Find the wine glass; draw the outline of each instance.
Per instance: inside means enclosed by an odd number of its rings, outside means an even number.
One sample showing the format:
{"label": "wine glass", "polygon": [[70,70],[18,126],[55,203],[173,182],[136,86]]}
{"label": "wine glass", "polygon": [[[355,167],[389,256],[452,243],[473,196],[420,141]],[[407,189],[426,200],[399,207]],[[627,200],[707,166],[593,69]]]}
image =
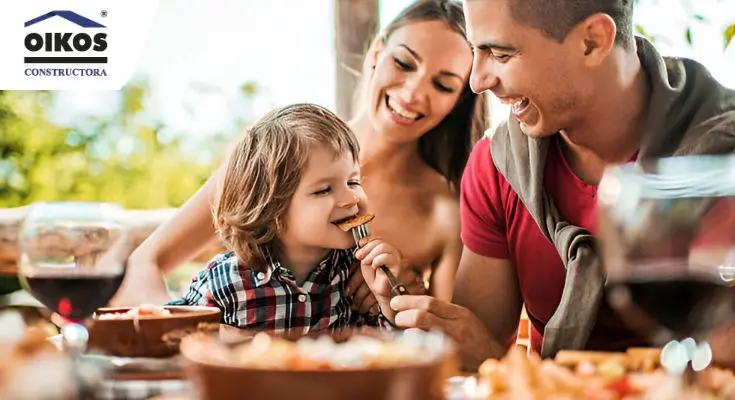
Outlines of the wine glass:
{"label": "wine glass", "polygon": [[44,202],[31,205],[19,233],[19,277],[24,287],[41,303],[67,320],[61,331],[65,348],[71,352],[79,354],[86,349],[88,333],[84,323],[100,307],[106,305],[117,291],[123,279],[128,256],[132,250],[129,233],[124,224],[124,211],[121,206],[111,203],[81,202]]}
{"label": "wine glass", "polygon": [[735,362],[735,347],[726,339],[735,327],[735,156],[683,156],[653,160],[637,164],[628,164],[607,169],[599,186],[599,218],[598,233],[600,249],[607,274],[607,294],[609,303],[630,327],[647,337],[652,344],[664,347],[664,352],[674,349],[683,356],[675,364],[681,373],[690,362],[695,371],[705,368],[712,359],[726,365]]}

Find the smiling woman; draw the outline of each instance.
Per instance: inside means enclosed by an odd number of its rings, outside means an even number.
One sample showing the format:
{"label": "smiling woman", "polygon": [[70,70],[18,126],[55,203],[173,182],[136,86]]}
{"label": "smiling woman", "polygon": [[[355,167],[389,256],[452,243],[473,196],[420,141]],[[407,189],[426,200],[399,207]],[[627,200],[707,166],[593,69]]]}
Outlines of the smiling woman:
{"label": "smiling woman", "polygon": [[467,156],[466,151],[487,127],[487,105],[485,97],[475,95],[467,84],[473,57],[465,38],[464,17],[460,6],[450,1],[417,1],[399,14],[373,42],[366,56],[363,72],[364,79],[357,93],[358,111],[350,125],[360,135],[361,131],[372,130],[393,142],[418,144],[419,153],[424,162],[439,172],[454,185],[458,184]]}
{"label": "smiling woman", "polygon": [[357,135],[363,149],[361,153],[363,183],[377,218],[371,225],[377,234],[388,239],[404,253],[409,268],[428,278],[430,293],[441,298],[450,299],[461,246],[459,235],[458,208],[455,196],[470,149],[488,126],[486,96],[474,94],[468,84],[472,55],[466,39],[464,15],[459,4],[451,1],[416,1],[398,14],[372,43],[367,53],[363,69],[363,80],[357,94],[357,112],[350,124]]}

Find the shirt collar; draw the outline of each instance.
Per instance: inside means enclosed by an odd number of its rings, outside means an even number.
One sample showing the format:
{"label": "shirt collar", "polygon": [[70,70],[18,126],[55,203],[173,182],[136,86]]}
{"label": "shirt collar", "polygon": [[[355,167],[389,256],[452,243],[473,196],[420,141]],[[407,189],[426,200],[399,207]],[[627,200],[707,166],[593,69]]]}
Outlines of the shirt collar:
{"label": "shirt collar", "polygon": [[[261,246],[261,250],[264,256],[266,262],[265,267],[262,271],[253,271],[252,276],[252,280],[255,287],[260,287],[268,284],[274,276],[283,276],[293,280],[294,276],[290,270],[282,264],[278,258],[271,250],[268,246]],[[311,274],[318,274],[325,268],[330,268],[329,273],[329,281],[331,282],[340,271],[343,266],[349,268],[355,261],[354,254],[352,249],[348,250],[332,249],[327,254],[319,263]]]}
{"label": "shirt collar", "polygon": [[272,254],[270,248],[267,246],[260,246],[261,251],[264,256],[265,262],[265,267],[260,271],[253,271],[252,279],[255,287],[260,287],[269,283],[274,274],[278,273],[280,269],[284,269],[282,265],[275,255]]}

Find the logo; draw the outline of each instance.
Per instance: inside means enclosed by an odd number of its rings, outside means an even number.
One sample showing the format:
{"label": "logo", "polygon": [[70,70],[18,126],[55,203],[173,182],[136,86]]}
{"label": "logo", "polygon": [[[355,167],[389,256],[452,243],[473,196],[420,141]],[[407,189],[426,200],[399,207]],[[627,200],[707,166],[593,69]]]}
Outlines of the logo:
{"label": "logo", "polygon": [[0,2],[0,53],[2,57],[0,64],[0,90],[119,90],[133,77],[141,51],[144,47],[157,10],[158,0],[35,0],[26,2]]}
{"label": "logo", "polygon": [[[106,64],[108,60],[106,56],[98,56],[108,48],[106,32],[89,33],[85,32],[60,32],[31,32],[26,35],[24,43],[27,50],[33,53],[44,53],[44,56],[30,56],[24,57],[24,62],[28,64]],[[56,10],[44,14],[25,22],[23,27],[28,28],[52,18],[61,18],[82,28],[96,30],[107,28],[103,25],[75,12],[67,10]],[[94,56],[87,55],[94,53]],[[66,55],[71,53],[75,55]]]}

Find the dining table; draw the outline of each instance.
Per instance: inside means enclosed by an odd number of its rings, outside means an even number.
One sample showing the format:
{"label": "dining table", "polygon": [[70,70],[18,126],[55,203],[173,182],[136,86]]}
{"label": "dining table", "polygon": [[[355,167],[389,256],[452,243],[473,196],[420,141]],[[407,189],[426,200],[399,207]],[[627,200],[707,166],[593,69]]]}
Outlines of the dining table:
{"label": "dining table", "polygon": [[[108,373],[94,394],[98,400],[197,400],[196,388],[182,369],[172,373],[149,372],[135,373],[114,372]],[[457,374],[447,379],[445,386],[445,400],[451,400],[470,399],[467,394],[476,383],[476,374],[472,372],[457,371]],[[243,338],[243,331],[224,324],[220,324],[219,336],[221,340],[228,342],[235,342]],[[122,366],[127,360],[120,358],[110,357],[110,360]],[[182,365],[183,360],[179,354],[170,360]],[[162,360],[148,359],[143,362],[156,363],[167,362]],[[57,336],[57,346],[61,346]]]}

